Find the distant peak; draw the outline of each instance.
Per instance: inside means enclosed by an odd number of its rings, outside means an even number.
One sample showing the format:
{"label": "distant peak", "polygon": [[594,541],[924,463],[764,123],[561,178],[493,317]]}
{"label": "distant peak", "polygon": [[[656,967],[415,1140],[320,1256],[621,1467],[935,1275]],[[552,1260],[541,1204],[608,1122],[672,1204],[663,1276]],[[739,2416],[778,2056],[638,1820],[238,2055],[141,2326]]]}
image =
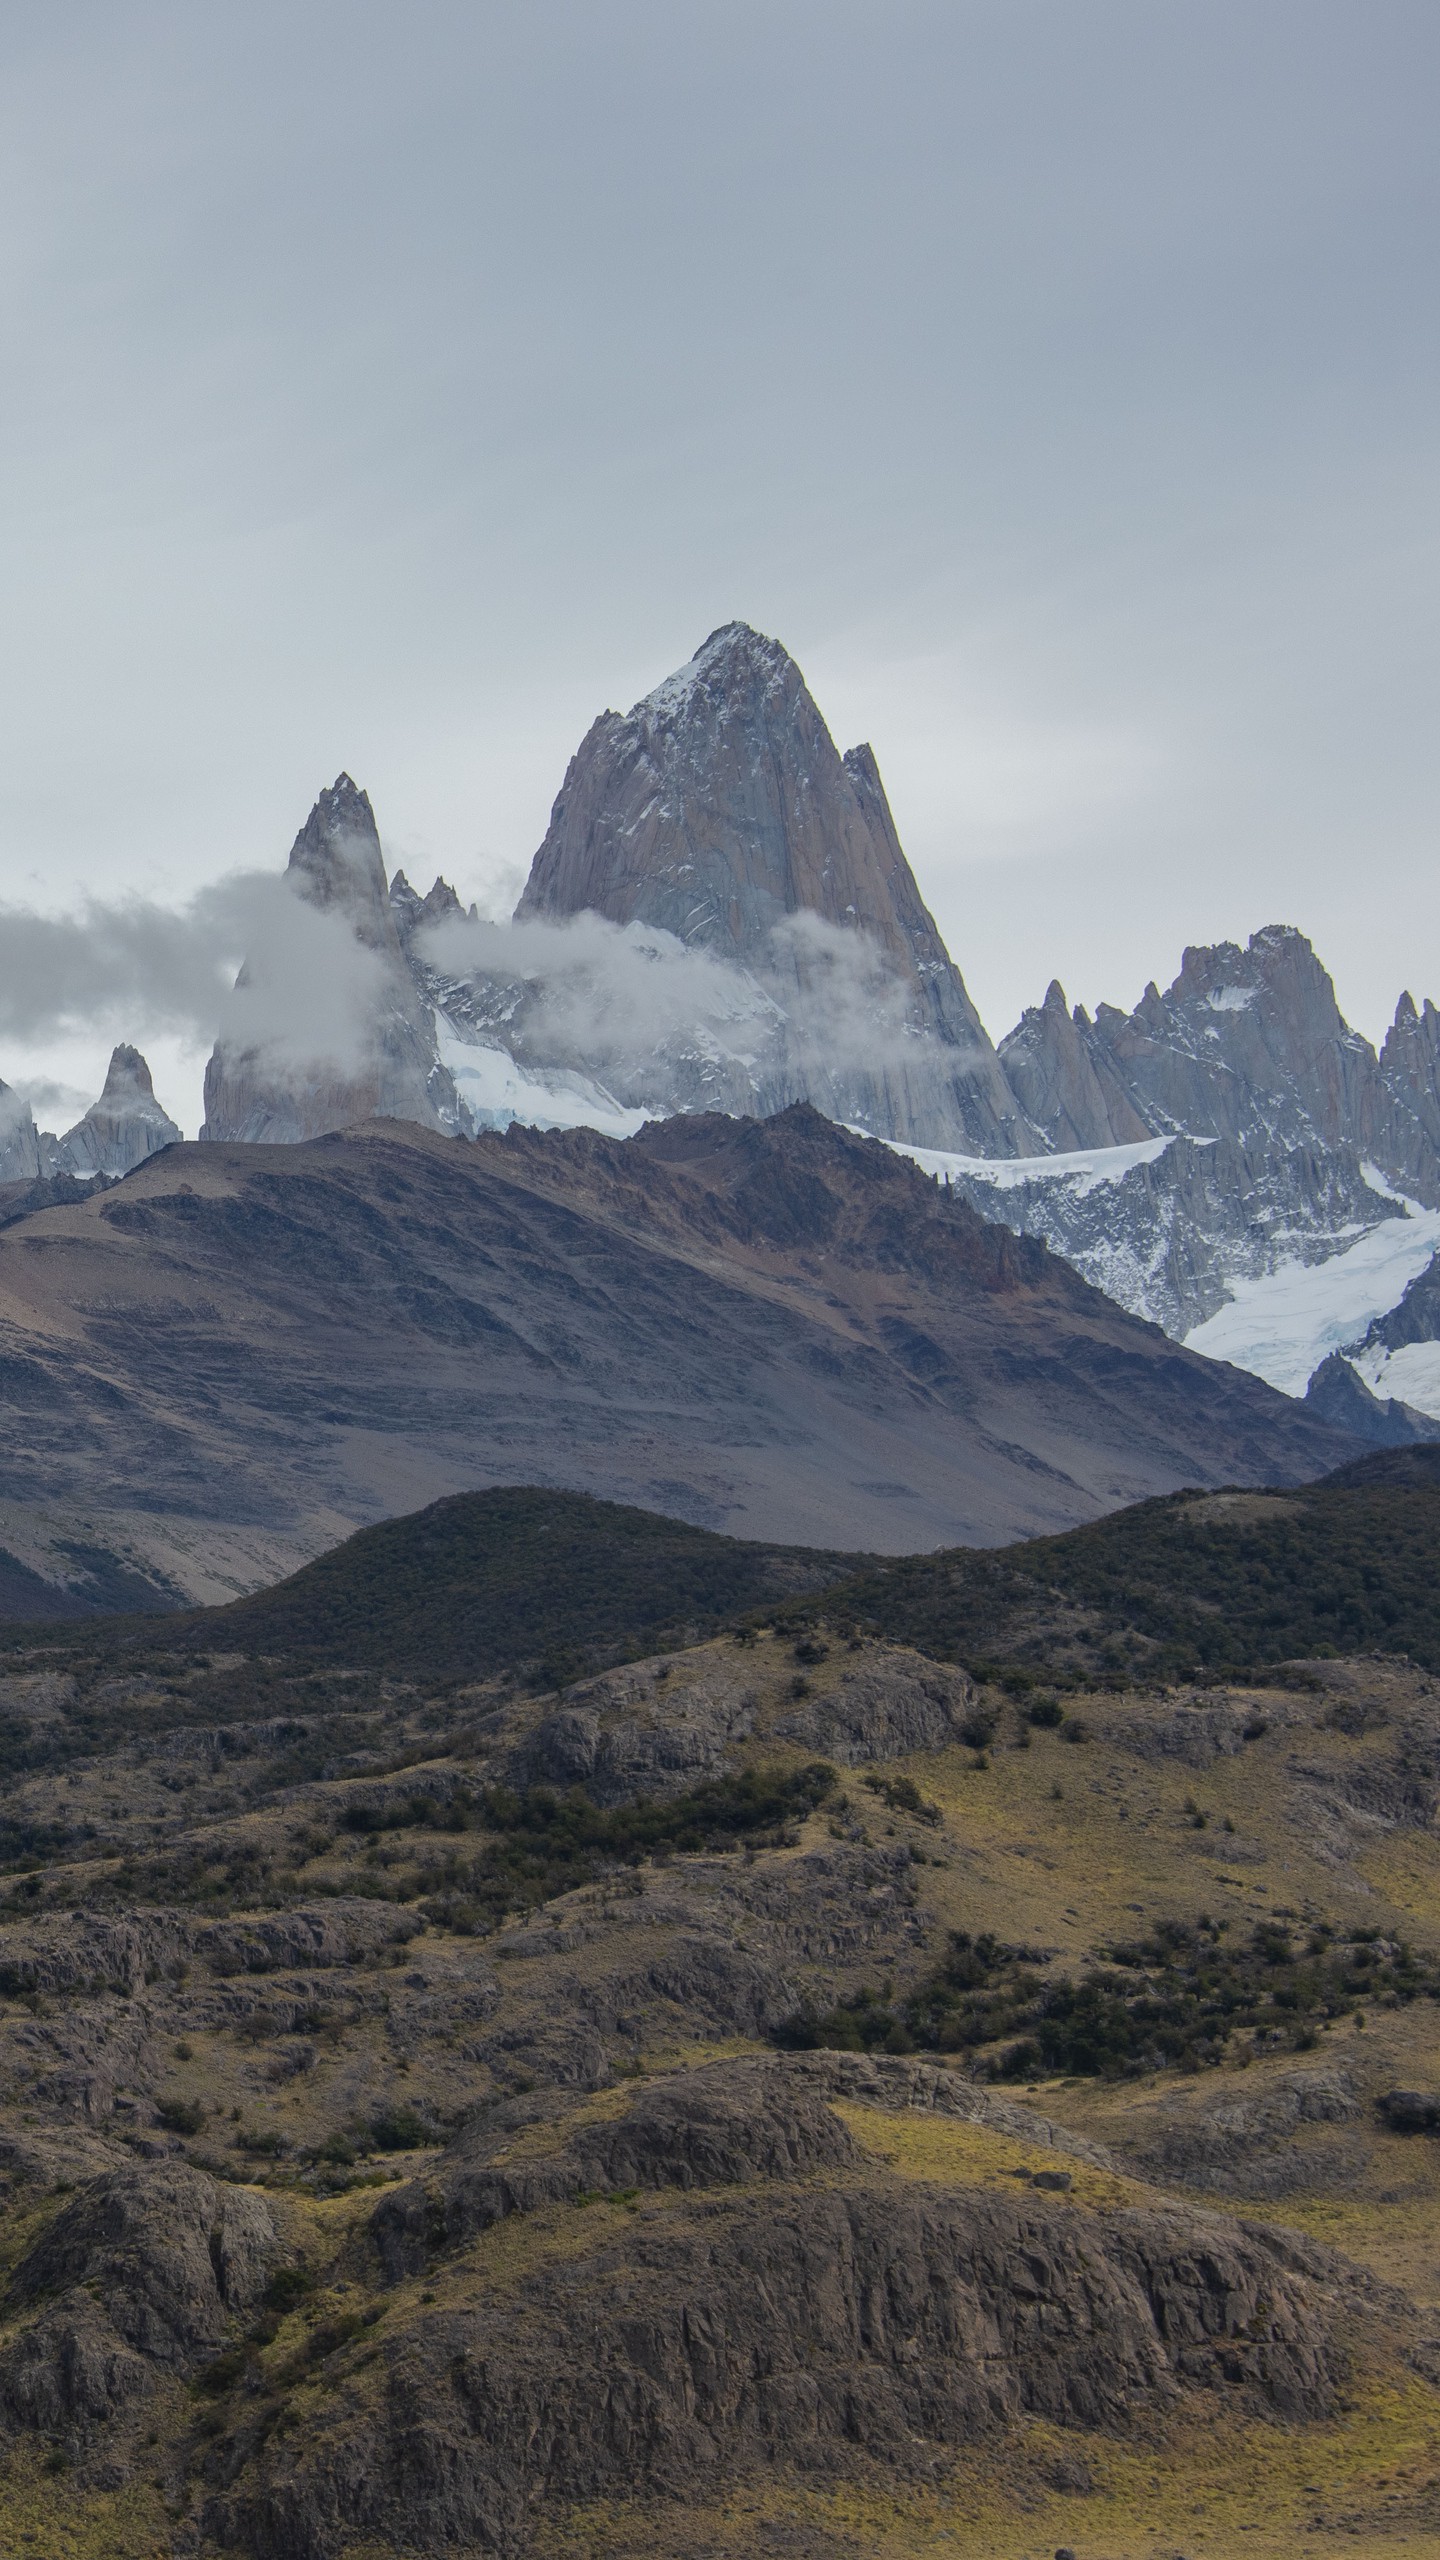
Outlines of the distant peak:
{"label": "distant peak", "polygon": [[1313,948],[1308,937],[1297,928],[1287,924],[1276,923],[1261,929],[1251,935],[1248,948],[1251,953],[1268,949],[1297,946],[1309,954]]}
{"label": "distant peak", "polygon": [[306,849],[349,836],[374,841],[378,850],[378,831],[368,794],[358,787],[348,773],[342,771],[330,787],[321,791],[295,843],[290,858],[293,867],[302,863]]}
{"label": "distant peak", "polygon": [[307,901],[324,909],[337,904],[351,911],[364,938],[372,941],[393,934],[384,864],[376,822],[368,795],[343,771],[330,788],[321,792],[291,849],[288,869]]}
{"label": "distant peak", "polygon": [[1068,1015],[1068,1004],[1065,991],[1058,978],[1052,978],[1047,989],[1042,1009]]}
{"label": "distant peak", "polygon": [[138,1092],[153,1099],[154,1093],[151,1071],[144,1056],[130,1044],[120,1043],[112,1051],[101,1101],[111,1100]]}

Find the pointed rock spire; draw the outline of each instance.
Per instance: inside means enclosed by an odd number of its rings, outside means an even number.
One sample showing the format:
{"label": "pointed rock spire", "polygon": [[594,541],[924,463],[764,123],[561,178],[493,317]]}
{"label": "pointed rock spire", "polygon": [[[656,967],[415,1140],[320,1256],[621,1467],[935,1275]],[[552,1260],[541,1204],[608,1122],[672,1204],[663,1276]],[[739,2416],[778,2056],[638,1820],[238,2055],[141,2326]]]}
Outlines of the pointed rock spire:
{"label": "pointed rock spire", "polygon": [[406,881],[399,901],[392,902],[377,827],[368,795],[344,772],[319,796],[291,849],[286,876],[309,905],[333,914],[384,964],[362,1018],[355,1022],[347,1060],[308,1055],[303,1020],[258,1047],[218,1042],[206,1069],[204,1139],[292,1143],[384,1115],[438,1127],[466,1125],[450,1075],[438,1060],[434,1019],[408,964],[399,926],[405,898],[415,899]]}
{"label": "pointed rock spire", "polygon": [[58,1143],[57,1168],[80,1174],[124,1175],[162,1148],[181,1141],[183,1133],[155,1098],[151,1072],[144,1056],[130,1044],[121,1043],[113,1050],[101,1097]]}

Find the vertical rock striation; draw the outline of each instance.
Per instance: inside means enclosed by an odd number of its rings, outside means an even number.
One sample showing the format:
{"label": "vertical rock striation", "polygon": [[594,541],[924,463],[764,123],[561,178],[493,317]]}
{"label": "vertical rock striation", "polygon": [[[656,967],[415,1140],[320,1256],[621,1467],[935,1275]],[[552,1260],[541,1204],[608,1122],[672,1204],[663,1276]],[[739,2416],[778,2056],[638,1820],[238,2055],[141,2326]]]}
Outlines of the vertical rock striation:
{"label": "vertical rock striation", "polygon": [[1056,982],[1000,1044],[999,1057],[1024,1108],[1056,1149],[1095,1148],[1159,1135],[1230,1141],[1243,1149],[1349,1150],[1372,1161],[1391,1181],[1429,1203],[1440,1202],[1440,1014],[1404,995],[1381,1054],[1346,1024],[1330,977],[1303,933],[1273,925],[1253,935],[1245,949],[1232,943],[1186,949],[1178,976],[1163,995],[1153,981],[1130,1015],[1103,1004],[1092,1023],[1082,1007],[1070,1011]]}

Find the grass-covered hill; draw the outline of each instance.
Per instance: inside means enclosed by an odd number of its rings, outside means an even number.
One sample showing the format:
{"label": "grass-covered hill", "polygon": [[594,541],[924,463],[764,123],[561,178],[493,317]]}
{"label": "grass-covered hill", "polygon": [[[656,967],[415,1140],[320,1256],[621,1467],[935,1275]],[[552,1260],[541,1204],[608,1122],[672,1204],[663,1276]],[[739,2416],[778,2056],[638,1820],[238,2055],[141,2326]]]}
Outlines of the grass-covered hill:
{"label": "grass-covered hill", "polygon": [[1440,1669],[1440,1466],[1430,1450],[1382,1453],[1314,1486],[1281,1493],[1176,1494],[1129,1507],[1079,1530],[986,1553],[961,1551],[875,1562],[808,1606],[809,1614],[847,1614],[861,1627],[979,1671],[1110,1682],[1125,1672],[1151,1680],[1236,1676],[1290,1660],[1369,1653],[1403,1654],[1428,1670]]}
{"label": "grass-covered hill", "polygon": [[48,1657],[93,1661],[220,1654],[303,1673],[320,1666],[402,1676],[444,1686],[515,1670],[541,1688],[560,1684],[584,1670],[690,1640],[779,1604],[787,1608],[869,1559],[737,1540],[649,1512],[572,1493],[521,1487],[459,1495],[363,1530],[273,1587],[221,1608],[7,1629],[12,1653],[29,1654],[41,1638]]}
{"label": "grass-covered hill", "polygon": [[367,1528],[274,1588],[217,1611],[194,1613],[183,1630],[253,1653],[423,1672],[432,1679],[469,1677],[526,1664],[550,1685],[599,1656],[647,1651],[835,1579],[854,1559],[733,1539],[652,1513],[575,1494],[520,1487],[450,1497],[418,1513]]}
{"label": "grass-covered hill", "polygon": [[[1440,1451],[1384,1452],[1312,1487],[1276,1492],[1179,1493],[1129,1507],[1077,1531],[988,1551],[960,1548],[893,1560],[746,1542],[582,1495],[515,1487],[457,1496],[361,1532],[277,1586],[224,1608],[45,1629],[47,1658],[242,1655],[269,1691],[276,1673],[330,1666],[448,1686],[511,1671],[544,1688],[727,1626],[778,1618],[796,1633],[817,1620],[907,1644],[982,1676],[1081,1685],[1235,1676],[1295,1659],[1386,1652],[1440,1670]],[[40,1630],[15,1627],[11,1650],[32,1654]]]}
{"label": "grass-covered hill", "polygon": [[[220,1611],[31,1631],[0,1664],[0,2549],[110,2560],[344,2560],[458,2547],[541,2560],[1034,2560],[1041,2550],[1419,2560],[1440,2532],[1440,1832],[1440,1698],[1401,1660],[1320,1661],[1302,1677],[1160,1682],[1214,1634],[1244,1654],[1428,1649],[1440,1486],[1383,1462],[1351,1483],[1147,1504],[1069,1538],[893,1563],[732,1542],[608,1504],[532,1491],[469,1496],[363,1534],[268,1593]],[[924,1652],[992,1666],[987,1687]]]}

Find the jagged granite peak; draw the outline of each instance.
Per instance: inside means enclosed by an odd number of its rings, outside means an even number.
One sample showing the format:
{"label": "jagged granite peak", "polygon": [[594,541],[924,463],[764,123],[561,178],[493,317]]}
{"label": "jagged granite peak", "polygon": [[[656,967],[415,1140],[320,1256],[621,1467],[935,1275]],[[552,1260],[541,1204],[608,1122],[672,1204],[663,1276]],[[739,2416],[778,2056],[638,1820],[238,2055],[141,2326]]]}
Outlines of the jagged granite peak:
{"label": "jagged granite peak", "polygon": [[[1011,1079],[1033,1117],[1040,1117],[1054,1145],[1099,1146],[1154,1134],[1230,1139],[1242,1145],[1356,1142],[1368,1118],[1364,1102],[1376,1075],[1375,1052],[1343,1020],[1329,975],[1303,933],[1277,924],[1253,934],[1244,948],[1232,942],[1186,948],[1178,976],[1163,994],[1152,980],[1130,1016],[1103,1004],[1091,1026],[1049,1003],[1028,1013],[1000,1049]],[[1093,1072],[1093,1088],[1070,1067],[1077,1042]]]}
{"label": "jagged granite peak", "polygon": [[8,1184],[33,1181],[50,1168],[42,1158],[42,1145],[29,1100],[0,1081],[0,1183]]}
{"label": "jagged granite peak", "polygon": [[[1344,1021],[1330,976],[1303,933],[1277,924],[1237,942],[1187,948],[1178,977],[1163,992],[1153,980],[1129,1015],[1110,1005],[1069,1013],[1056,982],[1000,1046],[1011,1087],[1061,1155],[1086,1153],[1089,1164],[1035,1169],[1020,1186],[964,1173],[969,1196],[989,1214],[1044,1239],[1124,1304],[1183,1336],[1218,1312],[1237,1284],[1328,1260],[1406,1213],[1406,1201],[1440,1207],[1440,1011],[1404,993],[1380,1055]],[[1427,1329],[1389,1337],[1376,1328],[1355,1350],[1371,1365],[1434,1334]],[[1123,1147],[1134,1150],[1097,1163],[1095,1152]],[[1411,1328],[1432,1322],[1418,1301]],[[1327,1372],[1326,1395],[1343,1390]]]}
{"label": "jagged granite peak", "polygon": [[341,908],[351,920],[357,937],[374,948],[399,953],[378,830],[368,795],[343,771],[329,788],[321,792],[292,847],[287,869],[300,893],[318,909]]}
{"label": "jagged granite peak", "polygon": [[449,1131],[470,1127],[449,1072],[439,1060],[433,1013],[408,963],[369,796],[344,772],[319,796],[291,849],[286,876],[309,905],[336,916],[381,962],[379,981],[364,1019],[355,1024],[350,1059],[305,1056],[303,1023],[282,1043],[237,1048],[218,1041],[206,1069],[204,1140],[295,1143],[377,1117],[394,1117]]}
{"label": "jagged granite peak", "polygon": [[1041,1007],[1028,1009],[998,1051],[1008,1082],[1029,1117],[1059,1151],[1135,1143],[1152,1134],[1131,1103],[1083,1007],[1069,1011],[1063,987],[1053,978]]}
{"label": "jagged granite peak", "polygon": [[155,1097],[150,1067],[142,1054],[128,1043],[114,1047],[101,1096],[58,1144],[59,1168],[81,1175],[92,1173],[123,1176],[160,1149],[181,1141],[183,1133]]}
{"label": "jagged granite peak", "polygon": [[407,944],[416,931],[450,917],[462,917],[467,913],[453,886],[438,876],[423,898],[413,887],[403,869],[398,869],[389,882],[388,901],[401,941]]}
{"label": "jagged granite peak", "polygon": [[745,960],[764,960],[773,928],[801,909],[868,931],[907,972],[921,960],[944,966],[947,958],[900,850],[872,754],[867,747],[841,758],[794,661],[779,643],[738,622],[714,632],[690,662],[624,714],[603,712],[573,757],[516,915],[569,915],[587,908],[622,924],[639,921]]}
{"label": "jagged granite peak", "polygon": [[1403,992],[1379,1056],[1378,1090],[1374,1104],[1376,1153],[1397,1176],[1423,1183],[1440,1154],[1440,1012],[1429,998],[1418,1008],[1408,990]]}
{"label": "jagged granite peak", "polygon": [[623,715],[608,710],[595,721],[572,760],[516,913],[517,919],[569,917],[589,910],[619,925],[645,924],[784,982],[803,983],[808,966],[804,940],[784,935],[792,920],[807,915],[866,937],[904,990],[909,1030],[950,1054],[901,1074],[876,1074],[869,1107],[855,1110],[879,1134],[1012,1155],[1036,1144],[904,857],[873,752],[866,744],[840,755],[796,663],[779,642],[737,621],[714,631],[690,661]]}

